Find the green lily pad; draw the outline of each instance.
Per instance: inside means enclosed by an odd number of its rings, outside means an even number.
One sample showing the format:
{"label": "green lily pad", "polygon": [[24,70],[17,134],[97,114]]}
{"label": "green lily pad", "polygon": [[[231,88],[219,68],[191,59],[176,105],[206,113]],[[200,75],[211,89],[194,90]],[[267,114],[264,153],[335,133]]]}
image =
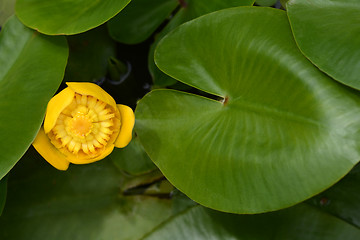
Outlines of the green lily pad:
{"label": "green lily pad", "polygon": [[109,37],[106,27],[102,26],[87,32],[67,37],[70,51],[69,54],[69,58],[65,73],[64,80],[72,82],[93,82],[100,79],[106,75],[108,66],[108,62],[111,57],[115,57],[116,53],[116,43]]}
{"label": "green lily pad", "polygon": [[36,136],[42,122],[48,102],[58,88],[63,78],[68,55],[68,49],[66,41],[64,37],[54,37],[44,36],[36,32],[25,27],[16,17],[12,17],[5,25],[0,34],[0,132],[0,150],[1,154],[0,165],[0,180],[10,170],[26,151]]}
{"label": "green lily pad", "polygon": [[66,0],[53,0],[49,1],[37,0],[17,0],[15,7],[16,14],[21,21],[27,26],[45,34],[54,35],[63,34],[68,35],[80,33],[96,27],[104,23],[121,11],[131,0],[109,0],[105,1],[91,0],[74,0],[70,1]]}
{"label": "green lily pad", "polygon": [[357,165],[347,176],[334,186],[327,190],[321,193],[315,197],[309,200],[308,203],[312,204],[320,209],[345,221],[359,228],[360,228],[360,165]]}
{"label": "green lily pad", "polygon": [[113,152],[109,156],[109,157],[119,169],[124,171],[133,175],[138,175],[146,173],[156,169],[156,167],[151,160],[147,155],[143,147],[136,136],[135,136],[126,148],[121,149],[116,147]]}
{"label": "green lily pad", "polygon": [[125,9],[108,22],[109,31],[111,36],[116,40],[123,43],[130,44],[134,44],[139,43],[145,40],[163,23],[165,19],[169,17],[172,12],[178,5],[178,0],[132,0]]}
{"label": "green lily pad", "polygon": [[[312,240],[347,239],[359,239],[360,213],[360,166],[356,166],[347,176],[334,186],[328,190],[313,198],[307,202],[288,209],[272,213],[245,216],[215,212],[200,206],[196,206],[179,213],[171,219],[152,231],[143,240],[160,239],[242,239],[249,239],[258,240],[268,239],[272,236],[277,236],[272,239]],[[308,203],[318,207],[318,209],[310,206]]]}
{"label": "green lily pad", "polygon": [[186,210],[157,228],[142,240],[149,240],[168,239],[177,240],[190,239],[205,240],[210,239],[214,240],[233,239],[249,239],[256,240],[273,239],[312,240],[332,240],[355,239],[360,238],[360,230],[352,225],[332,216],[320,211],[315,208],[304,204],[285,210],[273,213],[257,215],[239,215],[222,213],[210,210],[200,206],[196,206]]}
{"label": "green lily pad", "polygon": [[255,3],[259,5],[259,6],[268,7],[272,6],[276,4],[277,0],[256,0],[256,1]]}
{"label": "green lily pad", "polygon": [[61,239],[81,240],[120,239],[137,240],[178,211],[174,207],[172,199],[151,197],[142,195],[127,196],[123,195],[120,189],[123,183],[124,177],[111,162],[105,160],[87,165],[72,165],[67,172],[61,172],[53,168],[47,163],[31,148],[10,174],[8,184],[8,201],[0,220],[0,238],[9,240],[30,239],[43,239],[43,237],[54,240]]}
{"label": "green lily pad", "polygon": [[332,80],[321,72],[302,55],[295,44],[285,12],[277,9],[253,7],[239,7],[213,13],[184,24],[165,37],[160,43],[155,54],[155,60],[160,69],[172,77],[189,85],[220,97],[221,101],[172,90],[155,90],[141,100],[136,109],[136,132],[147,153],[172,184],[194,200],[208,207],[223,211],[237,213],[259,213],[288,207],[309,198],[331,186],[345,175],[359,160],[360,98],[357,92]]}
{"label": "green lily pad", "polygon": [[296,42],[304,55],[320,69],[338,81],[353,88],[360,89],[360,30],[360,2],[357,0],[292,0],[287,2],[287,9],[290,22]]}
{"label": "green lily pad", "polygon": [[3,209],[5,205],[7,193],[7,179],[6,177],[0,180],[0,216],[1,216]]}
{"label": "green lily pad", "polygon": [[168,76],[162,72],[158,69],[154,62],[154,52],[157,45],[162,38],[171,31],[183,23],[184,23],[205,14],[226,8],[236,7],[241,6],[252,6],[255,0],[214,0],[210,1],[202,0],[185,0],[183,1],[179,1],[180,5],[180,9],[161,32],[156,36],[156,41],[152,45],[150,49],[148,60],[148,65],[150,73],[153,79],[155,85],[163,87],[172,85],[176,83],[176,80]]}

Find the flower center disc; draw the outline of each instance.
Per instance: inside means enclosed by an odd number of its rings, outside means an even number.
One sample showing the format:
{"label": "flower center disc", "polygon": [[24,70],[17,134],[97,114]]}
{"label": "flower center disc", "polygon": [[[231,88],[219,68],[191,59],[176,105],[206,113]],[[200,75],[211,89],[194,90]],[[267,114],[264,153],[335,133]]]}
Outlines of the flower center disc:
{"label": "flower center disc", "polygon": [[73,134],[78,136],[79,137],[84,137],[88,135],[91,131],[93,127],[92,121],[86,116],[82,115],[83,114],[78,114],[72,119],[70,123],[71,127],[71,130]]}
{"label": "flower center disc", "polygon": [[91,96],[81,95],[76,93],[74,98],[70,105],[64,109],[58,117],[57,121],[53,129],[48,134],[52,144],[67,156],[71,155],[77,158],[93,158],[99,156],[105,149],[108,143],[113,143],[117,136],[120,126],[120,116],[115,112],[113,108],[108,105],[104,102]]}

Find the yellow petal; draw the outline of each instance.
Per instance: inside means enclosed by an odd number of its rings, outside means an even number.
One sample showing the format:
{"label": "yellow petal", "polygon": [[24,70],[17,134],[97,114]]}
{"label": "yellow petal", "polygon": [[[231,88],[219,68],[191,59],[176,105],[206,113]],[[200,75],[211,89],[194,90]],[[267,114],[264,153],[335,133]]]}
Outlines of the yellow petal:
{"label": "yellow petal", "polygon": [[56,122],[57,119],[60,114],[72,101],[74,97],[75,93],[74,91],[69,88],[66,88],[52,98],[49,102],[47,106],[47,109],[44,123],[44,127],[45,133],[46,133],[50,132],[53,127],[55,126]]}
{"label": "yellow petal", "polygon": [[107,156],[113,151],[114,147],[114,145],[113,144],[109,144],[105,147],[107,148],[102,152],[102,154],[97,157],[89,159],[73,156],[74,157],[68,156],[68,159],[71,163],[76,164],[86,164],[101,160]]}
{"label": "yellow petal", "polygon": [[40,130],[39,130],[38,134],[33,143],[34,148],[38,151],[43,158],[53,166],[58,169],[61,170],[67,170],[69,165],[69,161],[67,160],[65,155],[58,151],[50,141],[48,137],[45,133],[43,128],[42,126]]}
{"label": "yellow petal", "polygon": [[117,138],[114,143],[115,147],[122,148],[128,145],[132,138],[132,131],[134,126],[135,120],[135,118],[133,110],[129,107],[125,105],[118,104],[117,106],[120,113],[121,121],[121,126],[119,134]]}
{"label": "yellow petal", "polygon": [[114,108],[115,110],[116,108],[116,103],[114,99],[105,91],[100,87],[97,85],[93,83],[83,82],[67,82],[66,84],[74,91],[79,94],[84,95],[92,96],[108,104]]}

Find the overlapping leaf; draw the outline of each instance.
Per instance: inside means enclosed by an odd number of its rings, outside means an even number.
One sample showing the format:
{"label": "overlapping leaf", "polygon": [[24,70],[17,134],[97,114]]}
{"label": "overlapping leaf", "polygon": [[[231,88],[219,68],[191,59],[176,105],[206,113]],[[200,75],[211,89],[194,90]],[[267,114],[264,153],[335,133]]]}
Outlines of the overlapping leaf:
{"label": "overlapping leaf", "polygon": [[61,172],[53,168],[40,157],[32,148],[16,167],[9,178],[8,203],[0,219],[0,238],[9,240],[30,239],[43,239],[43,237],[54,240],[61,239],[83,240],[114,239],[138,239],[177,211],[181,211],[183,207],[178,210],[174,208],[172,200],[142,195],[123,196],[121,190],[124,178],[111,162],[104,160],[90,165],[72,166],[65,172]]}
{"label": "overlapping leaf", "polygon": [[202,17],[181,26],[164,38],[156,51],[155,59],[159,68],[177,80],[223,98],[219,101],[177,91],[165,90],[153,91],[140,101],[136,111],[136,132],[150,157],[169,180],[174,185],[194,200],[206,206],[219,210],[237,213],[257,213],[281,209],[302,201],[326,189],[345,175],[359,161],[360,98],[358,93],[330,79],[309,62],[301,53],[293,40],[291,30],[284,11],[267,8],[241,7],[221,11]]}
{"label": "overlapping leaf", "polygon": [[323,71],[335,79],[353,88],[360,89],[360,33],[360,2],[357,0],[292,0],[287,3],[287,9],[289,18],[296,42],[303,53],[308,58]]}
{"label": "overlapping leaf", "polygon": [[0,150],[1,154],[0,163],[0,179],[12,168],[25,152],[34,139],[41,124],[44,116],[47,103],[58,88],[63,77],[68,55],[68,50],[65,38],[44,36],[27,28],[19,22],[17,18],[12,17],[5,25],[0,34],[0,132]]}
{"label": "overlapping leaf", "polygon": [[[356,239],[360,237],[359,224],[360,217],[359,213],[360,207],[360,193],[359,189],[360,177],[360,167],[358,166],[337,184],[326,191],[313,198],[307,202],[285,210],[266,214],[242,216],[217,212],[197,206],[180,213],[165,223],[156,228],[144,239],[148,240],[153,239],[246,239],[260,240],[272,238],[277,239],[311,240]],[[311,207],[308,203],[318,207],[318,209]]]}
{"label": "overlapping leaf", "polygon": [[127,147],[122,149],[115,149],[109,157],[119,169],[131,174],[136,175],[142,174],[156,169],[156,167],[147,155],[137,137],[134,137]]}
{"label": "overlapping leaf", "polygon": [[310,203],[322,210],[343,220],[359,228],[360,228],[360,167],[358,164],[348,175],[333,187],[321,193],[308,201]]}
{"label": "overlapping leaf", "polygon": [[165,19],[169,17],[172,11],[178,6],[178,2],[175,0],[151,0],[153,1],[145,0],[133,0],[128,6],[115,17],[109,21],[108,25],[111,36],[116,40],[120,42],[130,44],[134,44],[139,43],[147,39],[160,25]]}
{"label": "overlapping leaf", "polygon": [[68,37],[69,49],[70,47],[69,60],[66,69],[64,80],[69,82],[73,81],[78,82],[93,82],[99,80],[107,74],[108,62],[111,57],[115,57],[116,53],[116,44],[108,35],[106,27],[100,27],[84,33]]}
{"label": "overlapping leaf", "polygon": [[70,1],[66,0],[53,0],[49,1],[37,0],[17,0],[15,8],[18,17],[28,27],[38,30],[39,32],[51,35],[63,34],[68,35],[84,32],[100,25],[112,18],[126,6],[131,0],[108,0],[104,1],[92,0],[74,0]]}
{"label": "overlapping leaf", "polygon": [[160,226],[142,240],[174,239],[175,240],[192,239],[203,240],[211,239],[215,240],[230,239],[249,239],[256,240],[273,239],[312,240],[331,240],[356,239],[360,237],[360,230],[357,228],[339,219],[318,210],[302,203],[301,205],[274,213],[257,215],[236,215],[217,212],[198,206],[189,209],[178,215],[170,221]]}
{"label": "overlapping leaf", "polygon": [[215,0],[211,1],[203,0],[185,0],[183,1],[178,1],[183,4],[181,4],[180,9],[166,26],[156,37],[155,43],[151,46],[149,54],[148,64],[150,72],[153,78],[155,85],[162,86],[168,86],[177,82],[174,79],[162,73],[156,66],[154,62],[154,51],[159,41],[168,33],[183,23],[195,18],[221,9],[234,7],[241,6],[249,6],[254,4],[254,0]]}

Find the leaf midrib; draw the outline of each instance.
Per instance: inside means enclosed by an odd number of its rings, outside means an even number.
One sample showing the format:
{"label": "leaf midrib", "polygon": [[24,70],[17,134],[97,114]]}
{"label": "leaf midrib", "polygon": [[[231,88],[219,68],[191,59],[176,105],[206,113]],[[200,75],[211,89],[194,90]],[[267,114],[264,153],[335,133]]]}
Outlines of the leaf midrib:
{"label": "leaf midrib", "polygon": [[287,111],[277,108],[249,101],[243,98],[238,97],[238,98],[230,100],[229,101],[228,105],[230,106],[228,107],[233,107],[238,108],[243,111],[249,111],[260,114],[261,115],[269,115],[276,118],[285,120],[286,121],[290,121],[304,124],[319,128],[325,129],[329,129],[329,127],[323,123],[322,123],[318,120],[313,119],[305,116],[299,115],[293,112]]}

